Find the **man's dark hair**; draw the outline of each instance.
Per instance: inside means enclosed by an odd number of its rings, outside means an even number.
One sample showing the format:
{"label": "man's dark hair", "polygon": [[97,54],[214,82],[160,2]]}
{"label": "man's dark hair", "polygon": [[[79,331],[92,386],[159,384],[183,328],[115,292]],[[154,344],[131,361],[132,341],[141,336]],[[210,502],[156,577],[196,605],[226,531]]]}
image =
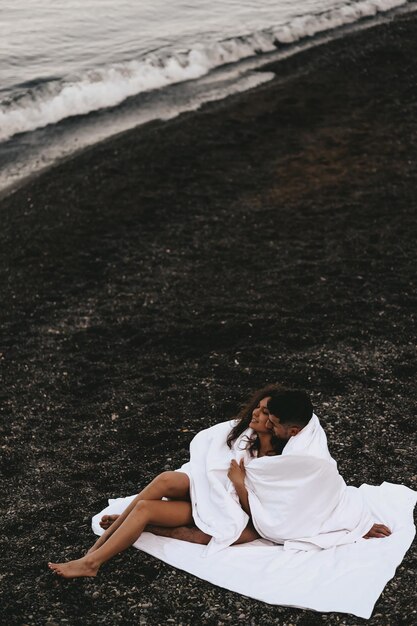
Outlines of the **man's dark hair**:
{"label": "man's dark hair", "polygon": [[[252,414],[255,409],[263,398],[270,397],[267,407],[272,414],[279,418],[281,423],[293,425],[302,428],[308,423],[312,416],[313,410],[311,402],[307,393],[301,390],[291,389],[279,384],[272,384],[256,391],[242,407],[240,411],[235,418],[236,424],[232,429],[227,438],[227,445],[231,448],[233,444],[242,433],[247,429],[252,418]],[[259,439],[255,434],[254,438],[248,442],[248,449],[252,457],[259,448]],[[277,454],[281,454],[283,445],[282,441],[272,436],[271,443]]]}
{"label": "man's dark hair", "polygon": [[297,389],[281,388],[271,393],[271,397],[268,402],[267,407],[270,413],[279,419],[281,424],[298,426],[304,428],[311,419],[313,412],[313,407],[310,399],[308,395],[305,391]]}

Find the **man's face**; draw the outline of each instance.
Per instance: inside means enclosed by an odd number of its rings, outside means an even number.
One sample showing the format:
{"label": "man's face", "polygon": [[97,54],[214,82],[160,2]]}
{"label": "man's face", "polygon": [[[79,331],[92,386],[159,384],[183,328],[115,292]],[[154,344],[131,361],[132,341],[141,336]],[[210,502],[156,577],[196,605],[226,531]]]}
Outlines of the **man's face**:
{"label": "man's face", "polygon": [[268,419],[267,426],[269,426],[273,432],[276,438],[282,440],[288,440],[292,436],[298,433],[294,432],[294,427],[293,427],[280,423],[280,419],[276,416],[270,413]]}

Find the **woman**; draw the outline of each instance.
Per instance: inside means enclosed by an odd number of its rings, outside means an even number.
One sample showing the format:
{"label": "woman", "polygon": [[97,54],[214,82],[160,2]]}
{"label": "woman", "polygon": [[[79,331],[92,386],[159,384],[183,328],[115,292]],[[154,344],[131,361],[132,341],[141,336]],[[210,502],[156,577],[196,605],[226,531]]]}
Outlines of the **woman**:
{"label": "woman", "polygon": [[[87,576],[95,576],[102,564],[134,543],[145,529],[151,529],[152,524],[158,527],[182,527],[192,524],[193,520],[190,498],[190,478],[184,471],[165,472],[157,477],[140,492],[120,516],[103,517],[102,524],[107,529],[83,558],[63,563],[48,563],[49,568],[58,575],[68,578]],[[256,392],[236,417],[236,424],[229,434],[227,443],[231,449],[238,439],[248,428],[252,429],[245,442],[244,446],[250,456],[255,457],[272,456],[280,453],[283,445],[272,436],[267,403],[281,388],[276,385],[270,385]],[[242,507],[246,513],[250,515],[248,497],[244,482],[245,473],[243,464],[232,460],[228,473],[229,478],[235,488]],[[242,543],[254,540],[258,535],[250,523],[235,543]]]}
{"label": "woman", "polygon": [[[103,525],[111,524],[83,558],[65,563],[49,563],[49,568],[58,575],[68,578],[96,575],[102,564],[134,543],[145,529],[164,534],[163,529],[181,529],[193,523],[193,512],[190,500],[190,477],[193,482],[195,477],[186,473],[187,463],[181,471],[162,473],[136,496],[123,513],[114,520],[103,518]],[[268,386],[256,392],[250,401],[237,416],[237,422],[227,436],[227,444],[237,454],[244,451],[248,462],[248,456],[259,458],[280,454],[287,442],[304,428],[312,416],[311,402],[305,393],[274,386]],[[251,524],[248,493],[245,486],[245,470],[243,461],[232,460],[227,475],[235,488],[241,507],[234,503],[242,517],[242,508],[247,515],[238,532],[226,545],[251,541],[259,536]],[[365,538],[386,536],[390,534],[388,527],[376,524],[365,534]],[[211,536],[197,529],[200,539],[194,539],[168,531],[167,536],[204,543],[211,541]],[[201,433],[210,433],[219,427],[225,428],[227,424],[221,424]],[[296,417],[288,419],[287,410]],[[247,521],[249,515],[249,524],[241,531]],[[268,507],[269,495],[264,504]],[[292,518],[287,521],[291,526]],[[330,461],[334,463],[327,451]],[[161,500],[165,497],[171,500]]]}

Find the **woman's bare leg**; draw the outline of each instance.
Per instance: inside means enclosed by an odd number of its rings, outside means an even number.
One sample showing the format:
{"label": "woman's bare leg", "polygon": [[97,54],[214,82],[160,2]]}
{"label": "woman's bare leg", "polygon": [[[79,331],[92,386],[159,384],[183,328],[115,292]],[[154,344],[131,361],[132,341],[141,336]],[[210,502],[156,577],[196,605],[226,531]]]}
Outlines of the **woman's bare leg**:
{"label": "woman's bare leg", "polygon": [[[166,497],[183,500],[189,500],[189,480],[187,474],[182,472],[168,471],[162,473],[152,480],[137,496],[135,502],[143,499],[150,500],[158,500]],[[103,528],[111,525],[119,516],[115,515],[106,515],[102,517],[100,524]]]}
{"label": "woman's bare leg", "polygon": [[49,568],[57,574],[66,578],[70,578],[96,575],[101,565],[115,555],[132,545],[142,533],[147,524],[154,524],[164,526],[183,526],[189,524],[192,520],[192,511],[190,503],[182,501],[168,501],[140,500],[133,508],[120,526],[114,532],[103,545],[91,553],[87,553],[83,558],[65,563],[48,563]]}
{"label": "woman's bare leg", "polygon": [[114,533],[127,517],[139,501],[146,500],[152,501],[159,500],[164,497],[187,501],[189,500],[189,479],[187,474],[180,472],[168,471],[159,475],[147,486],[140,492],[125,510],[118,518],[114,520],[92,547],[89,552],[93,552],[107,541],[110,536]]}

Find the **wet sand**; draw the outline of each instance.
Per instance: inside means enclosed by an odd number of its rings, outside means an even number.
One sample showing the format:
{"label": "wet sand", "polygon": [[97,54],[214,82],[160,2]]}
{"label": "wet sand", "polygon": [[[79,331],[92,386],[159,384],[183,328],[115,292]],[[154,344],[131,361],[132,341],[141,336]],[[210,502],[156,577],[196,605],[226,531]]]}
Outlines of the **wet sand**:
{"label": "wet sand", "polygon": [[[94,540],[89,527],[91,515],[103,507],[108,497],[131,494],[162,470],[176,468],[187,459],[189,441],[197,430],[232,417],[250,390],[276,380],[308,389],[329,436],[331,450],[348,484],[397,482],[416,488],[415,440],[416,314],[415,264],[417,168],[416,18],[408,16],[298,55],[273,66],[275,81],[172,121],[136,129],[98,145],[46,172],[0,202],[1,360],[3,506],[1,548],[5,556],[0,595],[3,613],[9,624],[238,624],[359,624],[359,618],[271,606],[219,589],[133,550],[111,561],[97,579],[63,584],[47,572],[46,561],[77,557]],[[414,545],[381,597],[368,624],[378,626],[416,623],[414,581],[416,553]]]}

